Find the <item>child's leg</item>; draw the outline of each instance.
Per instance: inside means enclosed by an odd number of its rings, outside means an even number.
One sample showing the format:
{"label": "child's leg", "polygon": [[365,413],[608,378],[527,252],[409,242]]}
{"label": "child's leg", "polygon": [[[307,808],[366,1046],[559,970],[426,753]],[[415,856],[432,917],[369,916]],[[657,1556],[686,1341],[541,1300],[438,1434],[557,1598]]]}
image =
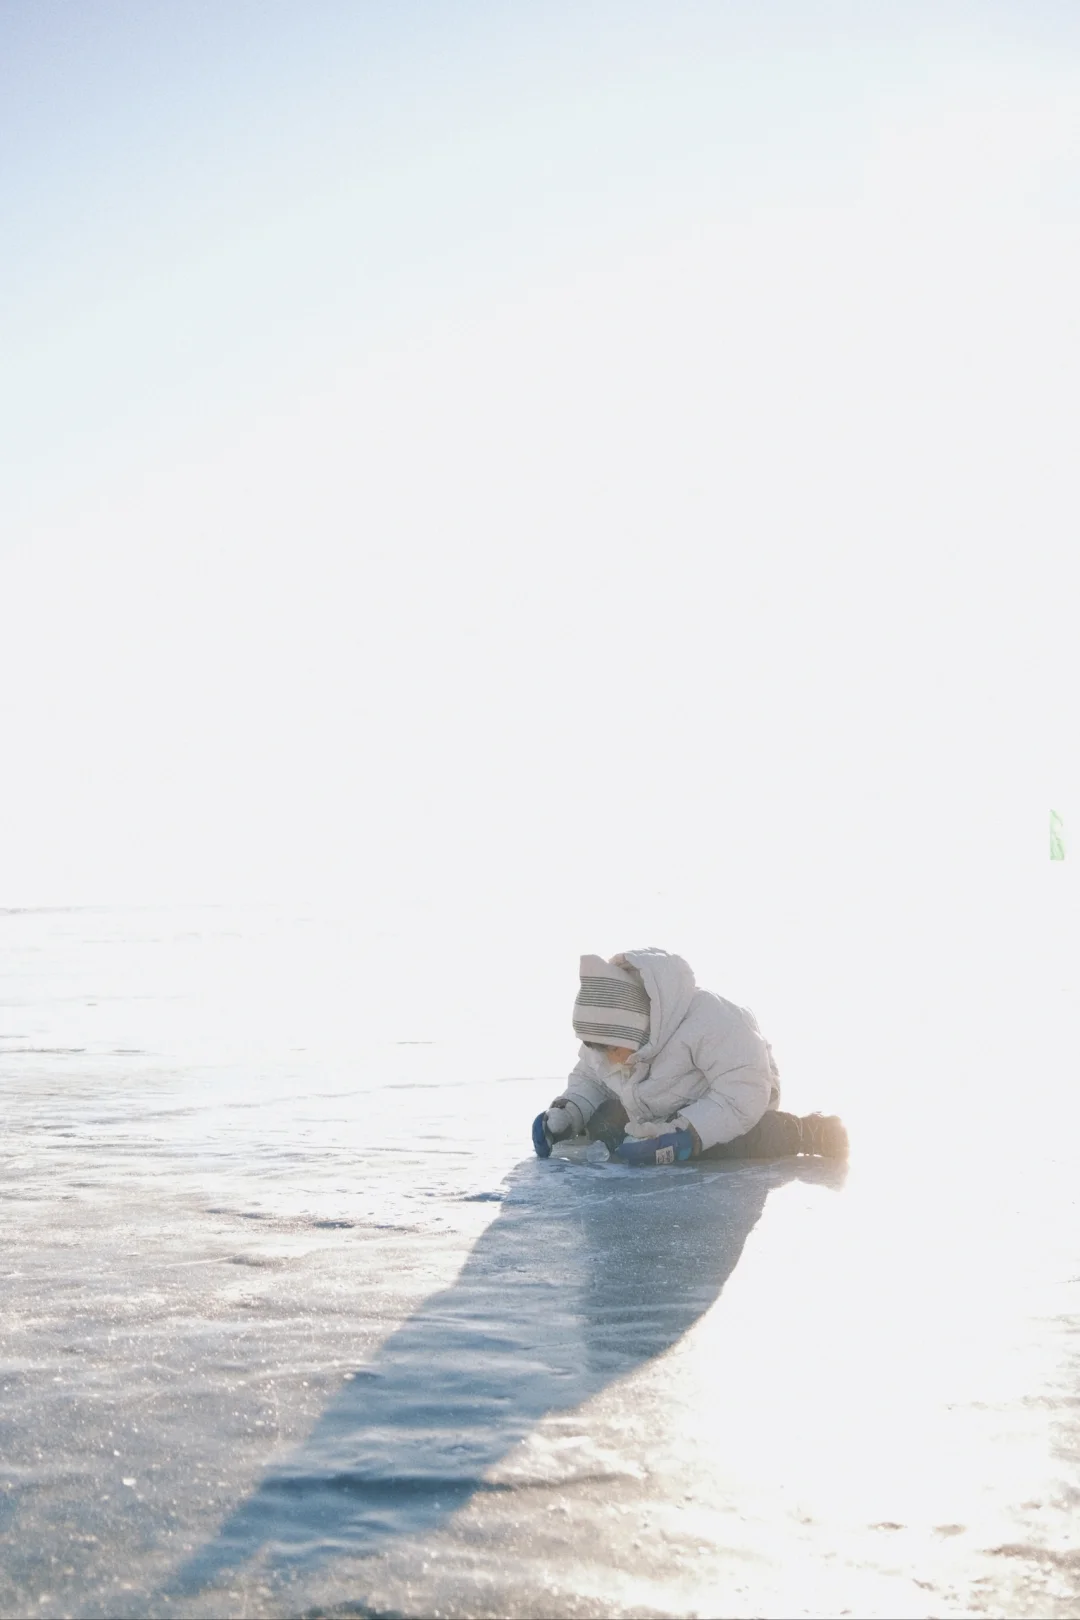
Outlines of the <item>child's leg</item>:
{"label": "child's leg", "polygon": [[[769,1110],[751,1130],[735,1140],[704,1149],[700,1159],[771,1159],[806,1154],[846,1158],[848,1151],[847,1135],[840,1121],[832,1116],[811,1115],[804,1118],[776,1110]],[[590,1141],[603,1140],[612,1153],[623,1138],[628,1117],[619,1099],[610,1098],[605,1100],[593,1114],[586,1127]]]}
{"label": "child's leg", "polygon": [[704,1150],[701,1158],[748,1159],[778,1158],[802,1154],[846,1159],[849,1151],[847,1133],[841,1121],[835,1116],[812,1115],[801,1117],[779,1111],[768,1111],[751,1131],[733,1141]]}
{"label": "child's leg", "polygon": [[[793,1156],[803,1150],[800,1122],[797,1116],[770,1110],[751,1131],[733,1141],[703,1150],[701,1158],[760,1159]],[[624,1134],[628,1116],[619,1099],[609,1097],[598,1107],[587,1124],[586,1130],[590,1141],[604,1140],[612,1151]]]}
{"label": "child's leg", "polygon": [[760,1121],[748,1132],[734,1140],[705,1149],[700,1157],[706,1159],[762,1159],[794,1156],[803,1151],[801,1121],[797,1116],[771,1109],[765,1113]]}

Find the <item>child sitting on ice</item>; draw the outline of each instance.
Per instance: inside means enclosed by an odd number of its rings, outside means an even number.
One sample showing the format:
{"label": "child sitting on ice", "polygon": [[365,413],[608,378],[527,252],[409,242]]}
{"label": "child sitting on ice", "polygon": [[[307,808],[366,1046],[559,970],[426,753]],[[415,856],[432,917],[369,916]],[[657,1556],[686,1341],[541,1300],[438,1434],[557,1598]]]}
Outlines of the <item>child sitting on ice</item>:
{"label": "child sitting on ice", "polygon": [[664,1164],[696,1158],[771,1158],[809,1153],[844,1159],[848,1151],[847,1133],[838,1117],[815,1114],[803,1118],[779,1111],[779,1078],[775,1060],[751,1012],[696,986],[692,970],[682,958],[657,948],[628,951],[607,961],[591,955],[581,957],[581,988],[573,1012],[574,1029],[584,1044],[564,1091],[533,1123],[533,1143],[538,1156],[549,1157],[553,1143],[584,1134],[604,1142],[615,1158],[633,1165]]}

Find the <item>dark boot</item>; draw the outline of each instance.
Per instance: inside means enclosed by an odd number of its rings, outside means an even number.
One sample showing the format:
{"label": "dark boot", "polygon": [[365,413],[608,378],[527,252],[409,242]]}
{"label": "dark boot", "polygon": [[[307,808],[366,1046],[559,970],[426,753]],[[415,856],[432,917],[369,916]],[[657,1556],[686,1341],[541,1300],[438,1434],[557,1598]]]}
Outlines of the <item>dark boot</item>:
{"label": "dark boot", "polygon": [[839,1159],[847,1159],[849,1152],[849,1143],[846,1129],[839,1117],[815,1113],[799,1119],[801,1153]]}

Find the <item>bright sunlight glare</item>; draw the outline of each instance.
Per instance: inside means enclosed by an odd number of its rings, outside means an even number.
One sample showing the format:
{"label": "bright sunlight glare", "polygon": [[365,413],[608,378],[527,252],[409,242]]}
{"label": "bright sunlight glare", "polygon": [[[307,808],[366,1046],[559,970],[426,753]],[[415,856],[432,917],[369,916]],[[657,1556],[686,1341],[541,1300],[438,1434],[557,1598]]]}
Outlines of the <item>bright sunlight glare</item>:
{"label": "bright sunlight glare", "polygon": [[[874,1057],[911,1087],[920,1052],[971,1068],[971,1039],[948,1010],[961,992],[989,1006],[1005,974],[1043,982],[1070,950],[1071,886],[1044,892],[1048,804],[1071,814],[1077,658],[1065,577],[1075,519],[1078,58],[1055,45],[1069,18],[1055,8],[818,7],[467,8],[454,25],[427,8],[327,4],[298,8],[10,7],[4,15],[9,243],[3,269],[7,467],[2,551],[0,892],[8,905],[319,900],[363,917],[371,939],[411,918],[403,958],[427,962],[449,1018],[482,959],[520,1027],[513,963],[529,954],[553,1009],[536,1051],[553,1049],[576,952],[654,940],[688,956],[702,980],[756,1003],[812,1092],[866,1110],[865,1045],[904,996],[895,1042]],[[850,1048],[839,1056],[829,1029],[843,1005]],[[997,1025],[985,1058],[1006,1065],[1007,1037]]]}

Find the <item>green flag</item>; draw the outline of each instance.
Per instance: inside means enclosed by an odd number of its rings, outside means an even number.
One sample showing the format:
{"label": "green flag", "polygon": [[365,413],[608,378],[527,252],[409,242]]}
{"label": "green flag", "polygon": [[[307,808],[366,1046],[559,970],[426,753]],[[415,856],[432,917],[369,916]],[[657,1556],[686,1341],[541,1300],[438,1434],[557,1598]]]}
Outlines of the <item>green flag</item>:
{"label": "green flag", "polygon": [[1061,861],[1065,859],[1065,851],[1063,827],[1061,816],[1055,810],[1050,811],[1050,860],[1055,861]]}

